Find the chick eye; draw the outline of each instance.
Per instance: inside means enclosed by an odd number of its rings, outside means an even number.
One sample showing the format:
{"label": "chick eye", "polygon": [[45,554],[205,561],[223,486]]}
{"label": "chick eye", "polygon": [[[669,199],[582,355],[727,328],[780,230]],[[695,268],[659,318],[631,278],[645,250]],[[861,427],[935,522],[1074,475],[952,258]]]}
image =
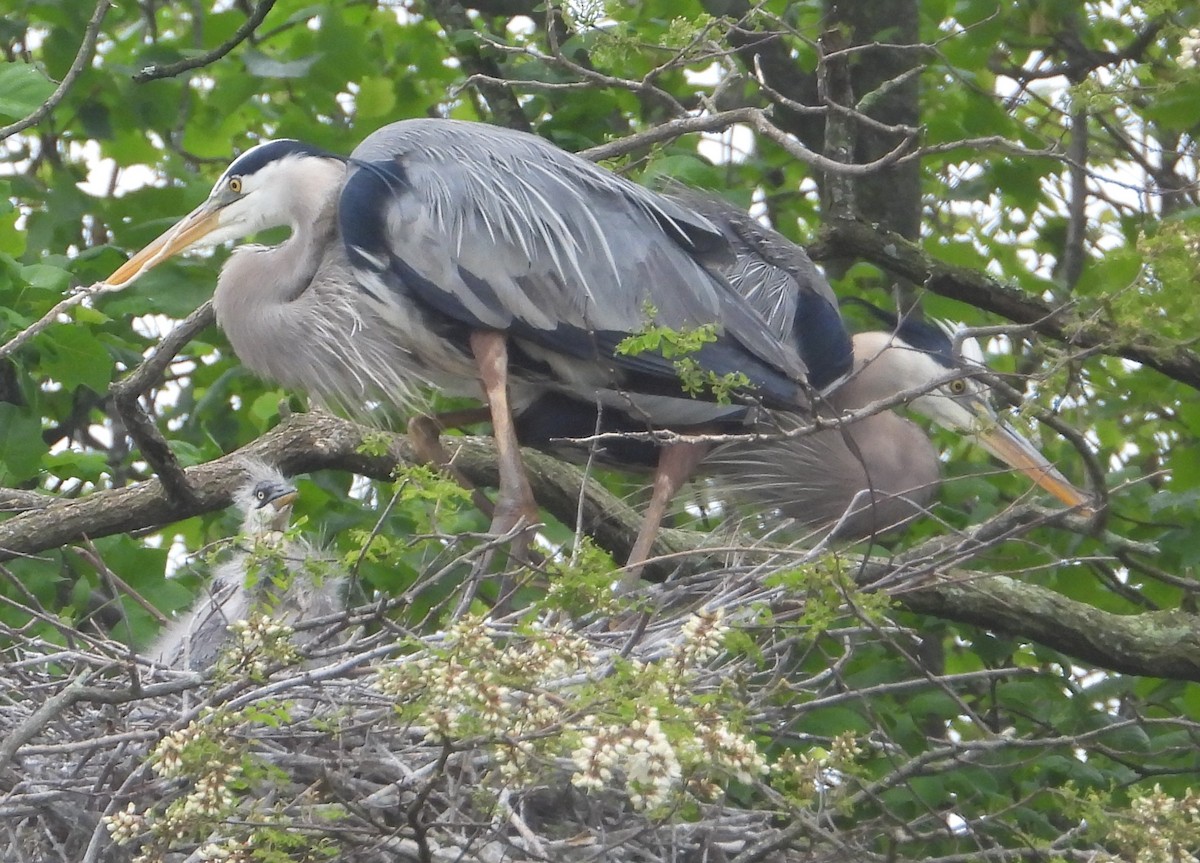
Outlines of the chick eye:
{"label": "chick eye", "polygon": [[260,490],[256,492],[255,496],[257,500],[262,501],[266,500],[266,493]]}
{"label": "chick eye", "polygon": [[235,194],[241,194],[243,187],[242,179],[239,177],[231,177],[226,185],[228,189]]}
{"label": "chick eye", "polygon": [[954,395],[960,395],[966,392],[967,384],[965,380],[960,379],[949,382],[948,387],[950,393]]}

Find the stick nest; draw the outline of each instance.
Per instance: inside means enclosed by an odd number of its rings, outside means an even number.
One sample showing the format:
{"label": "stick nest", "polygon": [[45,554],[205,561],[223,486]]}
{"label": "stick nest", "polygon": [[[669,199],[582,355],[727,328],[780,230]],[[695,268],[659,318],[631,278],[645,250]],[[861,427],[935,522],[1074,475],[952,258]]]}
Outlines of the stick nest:
{"label": "stick nest", "polygon": [[[391,609],[379,606],[303,624],[304,653],[297,652],[295,634],[261,616],[236,629],[217,666],[205,674],[157,668],[115,641],[78,632],[63,645],[13,634],[3,669],[1,858],[12,862],[275,860],[406,861],[783,859],[784,809],[767,782],[761,731],[773,719],[762,692],[771,672],[760,647],[739,653],[726,644],[732,625],[778,595],[751,582],[713,576],[685,591],[653,588],[636,607],[578,622],[560,611],[495,620],[468,613],[421,634],[398,627]],[[790,640],[775,639],[776,661],[785,661]]]}

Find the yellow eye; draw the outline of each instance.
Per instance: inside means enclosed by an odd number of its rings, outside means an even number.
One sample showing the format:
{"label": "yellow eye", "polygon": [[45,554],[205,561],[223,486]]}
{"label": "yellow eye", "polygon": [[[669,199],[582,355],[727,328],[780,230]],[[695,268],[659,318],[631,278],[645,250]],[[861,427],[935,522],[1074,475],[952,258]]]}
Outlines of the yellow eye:
{"label": "yellow eye", "polygon": [[948,387],[951,394],[956,395],[960,395],[966,392],[967,386],[966,380],[961,379],[950,381]]}
{"label": "yellow eye", "polygon": [[236,194],[240,194],[243,188],[242,179],[239,177],[233,177],[229,179],[227,186],[230,191]]}

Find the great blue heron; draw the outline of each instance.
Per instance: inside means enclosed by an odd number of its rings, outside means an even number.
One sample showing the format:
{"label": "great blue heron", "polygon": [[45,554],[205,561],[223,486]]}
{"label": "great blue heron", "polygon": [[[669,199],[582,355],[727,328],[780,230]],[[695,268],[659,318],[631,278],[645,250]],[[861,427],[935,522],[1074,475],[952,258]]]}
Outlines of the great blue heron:
{"label": "great blue heron", "polygon": [[[517,417],[522,443],[576,457],[580,454],[572,439],[592,440],[588,451],[615,466],[651,468],[658,450],[645,433],[664,428],[697,435],[728,434],[731,438],[705,456],[701,469],[713,477],[718,498],[731,497],[773,509],[810,526],[836,530],[838,538],[855,539],[884,534],[922,514],[937,491],[941,463],[929,439],[917,425],[884,407],[905,392],[909,408],[950,430],[970,435],[990,453],[1026,473],[1065,504],[1078,507],[1088,502],[1040,452],[997,414],[985,386],[970,376],[984,370],[982,353],[970,338],[956,344],[949,327],[896,316],[860,302],[889,329],[851,334],[845,329],[833,290],[803,249],[721,199],[677,188],[673,194],[723,232],[736,258],[722,270],[727,280],[763,315],[773,336],[796,345],[807,368],[814,401],[807,415],[693,403],[693,426],[634,414],[580,399],[545,398],[532,404]],[[851,419],[817,431],[803,431],[814,417],[835,421],[848,415]]]}
{"label": "great blue heron", "polygon": [[150,650],[148,655],[164,665],[204,671],[213,665],[223,647],[229,643],[229,625],[246,618],[257,609],[279,623],[292,624],[333,614],[343,608],[342,589],[344,580],[329,561],[307,542],[285,536],[298,491],[276,467],[256,460],[245,461],[247,479],[233,495],[234,504],[244,515],[235,553],[215,567],[206,593],[199,596],[190,610],[167,627]]}
{"label": "great blue heron", "polygon": [[[369,135],[347,160],[294,140],[264,142],[234,160],[199,207],[133,257],[106,281],[120,288],[167,258],[199,243],[237,239],[267,228],[290,225],[292,236],[277,247],[241,246],[224,266],[213,297],[217,318],[242,362],[257,373],[354,411],[373,401],[409,406],[421,382],[454,394],[478,395],[479,384],[489,407],[497,446],[500,483],[492,530],[498,534],[536,517],[536,505],[520,459],[514,416],[549,393],[666,428],[688,428],[727,418],[744,423],[750,417],[744,406],[722,406],[682,397],[676,360],[654,351],[627,354],[614,350],[625,338],[654,324],[680,332],[715,325],[714,339],[694,352],[694,362],[718,377],[741,372],[749,384],[734,396],[764,407],[803,413],[811,409],[815,382],[805,362],[822,344],[801,339],[827,325],[842,327],[836,313],[809,319],[806,295],[792,301],[792,320],[773,330],[752,302],[729,282],[742,270],[741,289],[752,295],[758,250],[740,248],[727,231],[684,202],[651,192],[529,134],[460,121],[422,119],[397,122]],[[630,562],[641,562],[650,548],[657,513],[706,448],[672,443],[658,448],[655,494]],[[1072,505],[1083,499],[1075,490],[1066,497],[1043,469],[1029,473]]]}

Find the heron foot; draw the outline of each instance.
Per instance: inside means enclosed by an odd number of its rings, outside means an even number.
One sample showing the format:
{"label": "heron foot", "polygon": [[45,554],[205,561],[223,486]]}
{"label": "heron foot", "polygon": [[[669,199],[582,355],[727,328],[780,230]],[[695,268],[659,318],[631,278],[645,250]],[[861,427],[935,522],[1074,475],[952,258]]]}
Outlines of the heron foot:
{"label": "heron foot", "polygon": [[462,487],[470,492],[474,505],[487,517],[495,519],[495,507],[489,498],[454,466],[452,458],[441,444],[440,433],[449,427],[487,419],[486,408],[473,411],[463,411],[433,416],[423,414],[415,416],[408,423],[407,432],[415,454],[422,462],[435,466]]}

